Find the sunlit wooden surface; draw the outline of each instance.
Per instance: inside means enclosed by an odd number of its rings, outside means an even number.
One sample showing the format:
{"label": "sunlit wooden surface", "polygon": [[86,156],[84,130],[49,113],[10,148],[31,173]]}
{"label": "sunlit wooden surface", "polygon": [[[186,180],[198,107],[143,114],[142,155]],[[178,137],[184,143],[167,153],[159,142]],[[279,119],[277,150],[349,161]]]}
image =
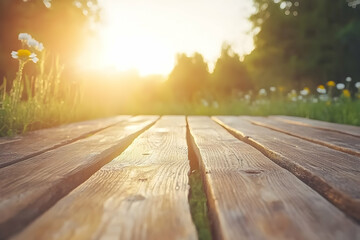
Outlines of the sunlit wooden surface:
{"label": "sunlit wooden surface", "polygon": [[120,116],[111,118],[78,123],[32,132],[23,136],[0,139],[0,239],[12,238],[19,239],[198,239],[188,204],[190,163],[188,153],[189,147],[195,154],[205,187],[213,237],[217,239],[360,239],[360,128],[356,127],[285,116],[255,117],[218,116],[214,117],[198,116]]}

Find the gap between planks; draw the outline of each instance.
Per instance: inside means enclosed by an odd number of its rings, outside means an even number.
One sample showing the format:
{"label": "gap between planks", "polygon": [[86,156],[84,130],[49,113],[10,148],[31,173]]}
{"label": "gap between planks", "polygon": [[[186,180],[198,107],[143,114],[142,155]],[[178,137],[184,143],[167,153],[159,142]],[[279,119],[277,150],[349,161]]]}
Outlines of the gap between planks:
{"label": "gap between planks", "polygon": [[204,179],[215,235],[217,239],[355,239],[360,237],[360,230],[359,226],[346,217],[343,213],[320,195],[289,172],[276,164],[250,145],[244,143],[233,136],[220,126],[206,117],[189,117],[189,126],[192,137],[192,142],[197,154]]}
{"label": "gap between planks", "polygon": [[359,126],[355,126],[343,124],[334,123],[311,119],[292,116],[273,115],[268,117],[271,118],[281,121],[302,126],[305,126],[313,128],[321,129],[326,131],[330,131],[339,133],[346,134],[356,137],[360,137],[360,130]]}
{"label": "gap between planks", "polygon": [[[142,200],[141,196],[135,194],[135,197],[130,199],[131,201],[133,198],[134,202],[142,201],[143,199]],[[205,178],[206,178],[208,174],[211,174],[211,170],[207,172],[204,172],[206,173],[202,176]],[[275,224],[276,220],[277,222],[276,215],[272,216],[270,217],[272,217],[271,221],[274,221]],[[138,175],[139,174],[135,174],[134,177],[136,178]],[[275,235],[278,237],[274,239],[276,239],[280,236],[279,235]],[[250,174],[253,171],[249,171]],[[139,177],[142,174],[141,171]],[[347,220],[344,220],[344,222],[347,222]],[[270,228],[267,230],[271,230],[271,226]],[[254,175],[255,173],[257,171],[254,171]],[[20,235],[23,236],[27,236],[25,235]],[[84,184],[87,182],[88,182],[87,180]],[[234,236],[238,236],[240,235],[236,235]],[[193,141],[192,144],[194,144]],[[269,223],[268,223],[268,224],[272,225]],[[331,239],[331,238],[332,237],[328,238]],[[145,156],[147,155],[146,153]],[[123,166],[126,167],[128,166]],[[336,222],[335,219],[334,221]],[[248,171],[247,169],[246,171]],[[214,171],[213,173],[215,173]],[[141,179],[143,179],[142,177]],[[126,181],[125,179],[124,181]],[[79,207],[81,207],[80,205]],[[279,234],[278,232],[277,234]],[[99,234],[98,236],[100,236]],[[270,237],[269,239],[271,239]],[[281,239],[280,237],[279,239]],[[67,196],[66,197],[67,199]],[[351,223],[350,224],[351,226]],[[351,230],[351,227],[350,228]],[[353,232],[354,234],[354,231]]]}
{"label": "gap between planks", "polygon": [[297,138],[292,136],[254,125],[241,117],[216,116],[212,118],[237,138],[253,146],[278,165],[286,169],[323,196],[353,219],[358,222],[360,221],[360,192],[358,187],[360,183],[359,171],[360,167],[360,162],[358,157],[341,152]]}
{"label": "gap between planks", "polygon": [[155,125],[135,139],[133,143],[120,155],[104,166],[86,181],[68,195],[59,201],[18,235],[14,239],[101,239],[194,239],[198,238],[191,217],[188,201],[189,187],[188,183],[189,179],[188,175],[190,170],[186,140],[186,126],[185,117],[173,116],[171,117],[162,117]]}
{"label": "gap between planks", "polygon": [[317,144],[325,146],[332,149],[340,151],[357,156],[360,156],[360,138],[347,134],[342,132],[328,131],[321,129],[316,128],[312,128],[306,125],[302,126],[297,124],[293,124],[282,121],[275,118],[257,117],[247,117],[241,117],[247,120],[256,125],[270,129],[279,132],[283,133]]}

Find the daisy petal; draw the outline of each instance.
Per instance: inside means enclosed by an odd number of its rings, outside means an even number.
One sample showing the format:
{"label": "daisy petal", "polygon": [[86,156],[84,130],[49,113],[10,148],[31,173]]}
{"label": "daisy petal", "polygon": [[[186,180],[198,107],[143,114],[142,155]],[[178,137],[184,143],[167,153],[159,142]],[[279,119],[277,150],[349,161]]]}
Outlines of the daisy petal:
{"label": "daisy petal", "polygon": [[12,57],[16,59],[18,58],[18,53],[16,51],[12,51],[11,54]]}
{"label": "daisy petal", "polygon": [[34,57],[30,59],[35,63],[37,63],[39,59],[37,57]]}
{"label": "daisy petal", "polygon": [[39,43],[34,39],[32,38],[27,40],[27,44],[29,47],[36,48],[38,45]]}
{"label": "daisy petal", "polygon": [[42,43],[38,43],[40,44],[38,45],[37,50],[41,52],[44,48],[43,44]]}

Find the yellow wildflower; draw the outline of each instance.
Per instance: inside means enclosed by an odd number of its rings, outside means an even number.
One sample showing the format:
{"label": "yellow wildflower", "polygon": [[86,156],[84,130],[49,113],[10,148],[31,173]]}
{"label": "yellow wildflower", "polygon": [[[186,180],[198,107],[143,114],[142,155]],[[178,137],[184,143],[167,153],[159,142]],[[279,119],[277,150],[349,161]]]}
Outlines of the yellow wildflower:
{"label": "yellow wildflower", "polygon": [[334,87],[335,86],[335,82],[333,81],[328,81],[327,84],[327,86],[332,87]]}
{"label": "yellow wildflower", "polygon": [[347,89],[345,89],[341,92],[343,92],[343,96],[347,98],[350,98],[351,94],[349,90]]}

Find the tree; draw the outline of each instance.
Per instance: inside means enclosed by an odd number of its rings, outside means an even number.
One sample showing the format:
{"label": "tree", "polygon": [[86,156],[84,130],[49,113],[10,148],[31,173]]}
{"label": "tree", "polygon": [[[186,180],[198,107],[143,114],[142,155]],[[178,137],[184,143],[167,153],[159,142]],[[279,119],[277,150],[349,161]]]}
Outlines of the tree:
{"label": "tree", "polygon": [[[280,85],[290,86],[309,85],[315,85],[331,80],[343,79],[348,74],[359,77],[358,73],[348,67],[355,59],[359,61],[359,55],[344,54],[344,50],[356,48],[359,44],[357,37],[353,37],[356,30],[355,23],[360,21],[360,8],[350,8],[345,0],[334,0],[330,3],[325,0],[293,0],[289,1],[279,0],[254,0],[257,11],[250,18],[257,33],[254,38],[255,50],[245,58],[245,62],[251,74],[256,80],[259,86]],[[346,32],[346,28],[353,29]]]}
{"label": "tree", "polygon": [[225,44],[221,51],[221,55],[216,62],[214,70],[212,75],[213,85],[217,92],[221,93],[221,95],[229,95],[232,93],[242,91],[247,91],[251,89],[252,85],[248,76],[247,71],[244,65],[240,60],[239,55],[232,51],[231,46]]}
{"label": "tree", "polygon": [[185,101],[190,101],[194,99],[198,93],[199,94],[208,88],[209,80],[208,64],[204,60],[202,55],[198,53],[194,53],[193,56],[188,56],[185,54],[178,54],[176,64],[174,68],[170,74],[168,79],[168,83],[170,88],[173,92],[177,99]]}

